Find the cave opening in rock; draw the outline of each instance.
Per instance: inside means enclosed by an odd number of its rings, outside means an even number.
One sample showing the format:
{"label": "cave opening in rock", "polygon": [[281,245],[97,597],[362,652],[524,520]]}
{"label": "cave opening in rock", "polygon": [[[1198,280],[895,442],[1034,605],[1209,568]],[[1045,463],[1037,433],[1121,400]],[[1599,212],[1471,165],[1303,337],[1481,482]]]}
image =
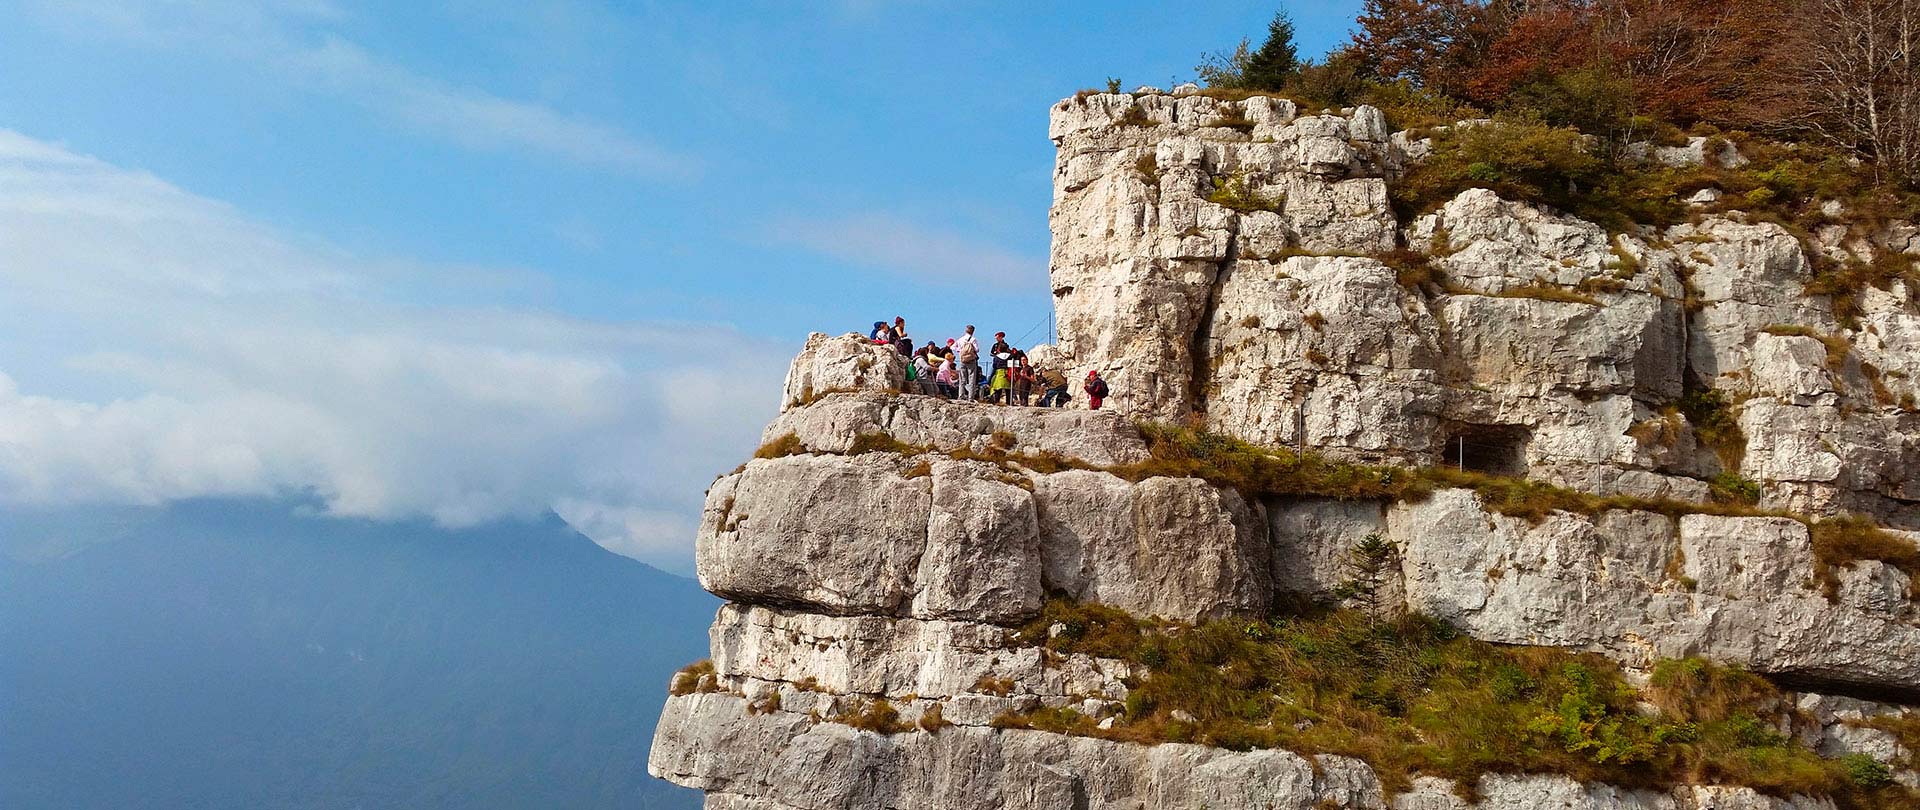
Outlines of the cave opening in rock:
{"label": "cave opening in rock", "polygon": [[1525,427],[1511,425],[1455,424],[1446,432],[1440,458],[1440,464],[1466,470],[1505,476],[1523,476],[1527,473],[1526,450],[1532,434]]}

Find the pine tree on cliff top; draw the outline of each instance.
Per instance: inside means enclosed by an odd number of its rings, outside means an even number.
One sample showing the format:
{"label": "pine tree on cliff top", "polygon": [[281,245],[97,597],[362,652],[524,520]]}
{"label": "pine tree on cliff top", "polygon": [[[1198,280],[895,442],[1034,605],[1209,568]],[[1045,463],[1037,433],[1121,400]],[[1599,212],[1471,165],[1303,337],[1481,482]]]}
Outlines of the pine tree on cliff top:
{"label": "pine tree on cliff top", "polygon": [[1282,92],[1300,74],[1300,65],[1294,38],[1294,23],[1282,9],[1269,24],[1269,36],[1257,51],[1250,50],[1250,41],[1243,38],[1232,53],[1220,52],[1203,55],[1203,62],[1195,68],[1200,80],[1209,86],[1265,92]]}
{"label": "pine tree on cliff top", "polygon": [[1246,89],[1264,91],[1281,91],[1299,74],[1299,61],[1294,39],[1295,33],[1294,24],[1284,10],[1277,12],[1269,26],[1269,36],[1262,46],[1249,57],[1242,71],[1240,86]]}

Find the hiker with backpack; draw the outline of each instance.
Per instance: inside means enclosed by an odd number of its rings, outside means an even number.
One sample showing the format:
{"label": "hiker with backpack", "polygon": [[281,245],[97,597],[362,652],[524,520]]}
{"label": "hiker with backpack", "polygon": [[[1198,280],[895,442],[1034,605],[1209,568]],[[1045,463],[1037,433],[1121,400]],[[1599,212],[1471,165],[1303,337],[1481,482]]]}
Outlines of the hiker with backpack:
{"label": "hiker with backpack", "polygon": [[979,349],[974,337],[975,326],[967,324],[963,335],[955,340],[956,364],[960,374],[958,392],[959,398],[970,401],[978,399],[980,386]]}
{"label": "hiker with backpack", "polygon": [[1105,380],[1100,378],[1097,370],[1090,370],[1083,387],[1084,392],[1088,395],[1090,409],[1099,410],[1104,400],[1109,394],[1109,388]]}
{"label": "hiker with backpack", "polygon": [[1039,401],[1039,407],[1064,407],[1070,399],[1068,388],[1068,380],[1065,374],[1058,369],[1050,367],[1042,370],[1039,375],[1041,383],[1046,386]]}

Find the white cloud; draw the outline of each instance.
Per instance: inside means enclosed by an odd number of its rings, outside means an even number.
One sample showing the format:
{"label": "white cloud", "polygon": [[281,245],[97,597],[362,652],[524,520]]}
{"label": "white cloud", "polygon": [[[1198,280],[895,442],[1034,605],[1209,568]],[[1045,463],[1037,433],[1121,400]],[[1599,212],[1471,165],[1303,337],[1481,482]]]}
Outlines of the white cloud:
{"label": "white cloud", "polygon": [[[459,270],[360,258],[323,243],[266,228],[224,204],[41,141],[0,129],[0,338],[20,365],[0,372],[0,503],[151,503],[195,496],[313,494],[332,514],[381,518],[427,515],[453,526],[558,507],[609,548],[676,564],[685,557],[703,488],[750,449],[773,405],[785,350],[713,325],[593,322],[517,307],[512,273],[483,272],[477,289],[462,284]],[[49,389],[53,378],[76,378],[89,393]],[[418,302],[465,301],[459,308]]]}
{"label": "white cloud", "polygon": [[505,98],[480,89],[454,85],[389,62],[335,32],[335,26],[350,17],[334,5],[316,0],[276,0],[234,3],[217,0],[100,0],[86,3],[42,2],[41,14],[82,35],[105,35],[154,47],[189,48],[213,53],[270,71],[293,86],[350,100],[396,123],[475,150],[536,152],[585,165],[645,176],[683,177],[697,170],[693,159],[586,117],[567,114],[538,103]]}
{"label": "white cloud", "polygon": [[929,228],[885,213],[861,213],[832,218],[793,218],[776,221],[769,230],[775,240],[857,265],[877,269],[912,273],[935,280],[958,284],[980,282],[1025,287],[1045,277],[1045,260],[1016,254],[1003,248],[947,231]]}

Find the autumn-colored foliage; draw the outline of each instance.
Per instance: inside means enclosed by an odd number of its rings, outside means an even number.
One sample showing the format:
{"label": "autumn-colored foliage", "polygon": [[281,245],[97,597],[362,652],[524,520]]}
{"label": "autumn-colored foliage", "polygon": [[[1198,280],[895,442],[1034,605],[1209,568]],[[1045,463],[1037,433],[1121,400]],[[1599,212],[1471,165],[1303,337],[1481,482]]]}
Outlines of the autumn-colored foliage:
{"label": "autumn-colored foliage", "polygon": [[[1907,0],[1367,0],[1352,44],[1323,62],[1355,65],[1353,78],[1381,85],[1403,83],[1423,92],[1468,103],[1485,111],[1531,115],[1552,126],[1567,126],[1618,141],[1671,139],[1681,128],[1708,125],[1725,130],[1759,131],[1844,149],[1872,162],[1880,178],[1911,183],[1920,180],[1920,34],[1920,4]],[[1351,84],[1310,66],[1303,78],[1357,97]]]}

